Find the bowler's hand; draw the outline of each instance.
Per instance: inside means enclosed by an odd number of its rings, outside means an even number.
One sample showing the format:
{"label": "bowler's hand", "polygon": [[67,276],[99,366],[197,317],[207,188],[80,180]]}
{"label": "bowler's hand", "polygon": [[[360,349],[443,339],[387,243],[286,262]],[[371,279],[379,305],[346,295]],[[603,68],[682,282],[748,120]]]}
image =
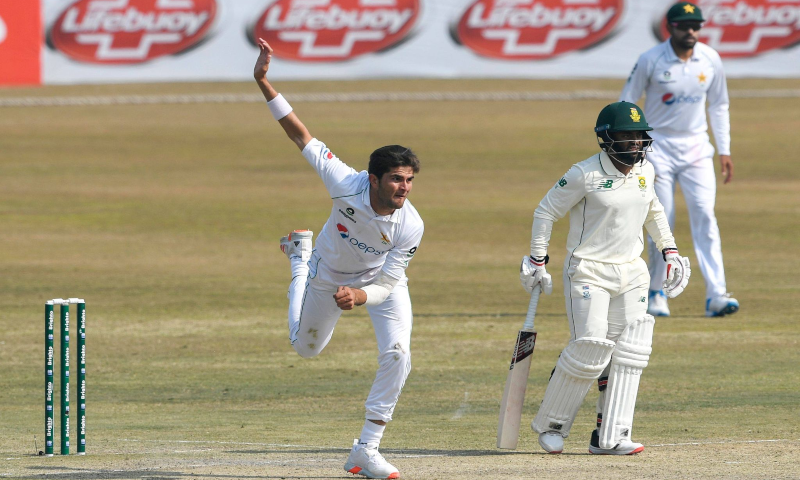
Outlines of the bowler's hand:
{"label": "bowler's hand", "polygon": [[259,37],[257,44],[261,50],[254,69],[254,78],[258,81],[266,78],[266,76],[272,56],[273,50],[265,40]]}
{"label": "bowler's hand", "polygon": [[334,300],[335,300],[338,307],[343,310],[349,310],[353,309],[356,305],[356,289],[352,289],[344,286],[340,286],[337,291],[333,296]]}
{"label": "bowler's hand", "polygon": [[721,174],[724,179],[723,183],[726,184],[732,181],[733,175],[733,163],[731,159],[730,155],[719,155],[719,159],[721,168]]}

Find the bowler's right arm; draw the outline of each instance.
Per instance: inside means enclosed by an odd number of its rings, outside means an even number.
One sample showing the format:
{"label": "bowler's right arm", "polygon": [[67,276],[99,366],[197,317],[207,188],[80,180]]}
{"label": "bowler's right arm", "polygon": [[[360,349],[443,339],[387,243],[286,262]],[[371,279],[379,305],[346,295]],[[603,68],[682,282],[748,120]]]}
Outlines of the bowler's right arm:
{"label": "bowler's right arm", "polygon": [[288,109],[288,113],[280,118],[277,118],[279,122],[288,136],[298,147],[302,151],[305,147],[313,138],[312,136],[288,104],[271,85],[266,77],[271,59],[273,50],[264,39],[259,38],[257,43],[260,49],[260,53],[254,69],[254,77],[273,112],[283,110],[279,107],[283,107],[284,111]]}

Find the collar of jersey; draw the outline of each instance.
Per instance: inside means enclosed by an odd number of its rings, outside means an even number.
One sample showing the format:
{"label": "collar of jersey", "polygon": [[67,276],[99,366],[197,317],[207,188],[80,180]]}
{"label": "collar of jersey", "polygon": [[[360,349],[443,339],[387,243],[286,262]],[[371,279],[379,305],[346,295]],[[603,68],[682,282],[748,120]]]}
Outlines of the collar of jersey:
{"label": "collar of jersey", "polygon": [[627,176],[621,173],[615,166],[612,160],[611,160],[606,152],[600,152],[600,161],[601,167],[605,173],[609,176],[614,176],[624,178],[641,173],[641,165],[635,165]]}
{"label": "collar of jersey", "polygon": [[370,199],[369,193],[371,186],[368,184],[367,188],[364,189],[361,195],[362,201],[367,208],[375,214],[374,220],[385,221],[395,223],[399,223],[399,209],[395,209],[392,214],[388,215],[379,215],[372,209]]}
{"label": "collar of jersey", "polygon": [[[665,48],[666,52],[667,60],[673,63],[679,62],[680,63],[685,63],[679,58],[678,58],[670,42],[669,37],[664,43]],[[690,60],[695,60],[697,57],[697,47],[695,46],[692,53]]]}

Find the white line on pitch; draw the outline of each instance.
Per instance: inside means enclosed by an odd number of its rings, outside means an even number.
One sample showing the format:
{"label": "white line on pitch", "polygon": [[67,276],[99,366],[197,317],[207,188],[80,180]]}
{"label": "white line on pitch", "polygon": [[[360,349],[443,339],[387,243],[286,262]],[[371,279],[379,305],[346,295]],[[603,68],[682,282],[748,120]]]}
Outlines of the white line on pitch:
{"label": "white line on pitch", "polygon": [[698,446],[703,445],[726,444],[737,444],[760,443],[795,442],[800,440],[784,439],[762,439],[760,440],[752,440],[730,441],[702,442],[673,443],[665,444],[661,444],[645,445],[648,447],[659,447],[682,446]]}

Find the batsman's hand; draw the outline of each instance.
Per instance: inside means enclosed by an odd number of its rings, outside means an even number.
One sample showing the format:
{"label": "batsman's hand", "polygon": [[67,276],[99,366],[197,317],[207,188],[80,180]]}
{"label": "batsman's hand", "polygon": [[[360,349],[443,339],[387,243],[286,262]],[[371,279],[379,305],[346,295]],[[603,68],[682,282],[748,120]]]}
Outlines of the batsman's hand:
{"label": "batsman's hand", "polygon": [[273,51],[273,50],[265,40],[259,37],[257,44],[260,49],[260,53],[254,68],[254,77],[256,81],[259,81],[266,78]]}
{"label": "batsman's hand", "polygon": [[530,294],[536,286],[540,287],[544,293],[548,295],[552,293],[553,285],[551,275],[547,273],[545,266],[546,262],[545,257],[536,257],[524,256],[520,268],[520,280],[523,287]]}
{"label": "batsman's hand", "polygon": [[680,256],[677,249],[671,248],[667,248],[662,253],[667,265],[667,277],[663,284],[663,290],[668,298],[673,298],[678,296],[685,289],[688,284],[691,273],[690,263],[688,258]]}

